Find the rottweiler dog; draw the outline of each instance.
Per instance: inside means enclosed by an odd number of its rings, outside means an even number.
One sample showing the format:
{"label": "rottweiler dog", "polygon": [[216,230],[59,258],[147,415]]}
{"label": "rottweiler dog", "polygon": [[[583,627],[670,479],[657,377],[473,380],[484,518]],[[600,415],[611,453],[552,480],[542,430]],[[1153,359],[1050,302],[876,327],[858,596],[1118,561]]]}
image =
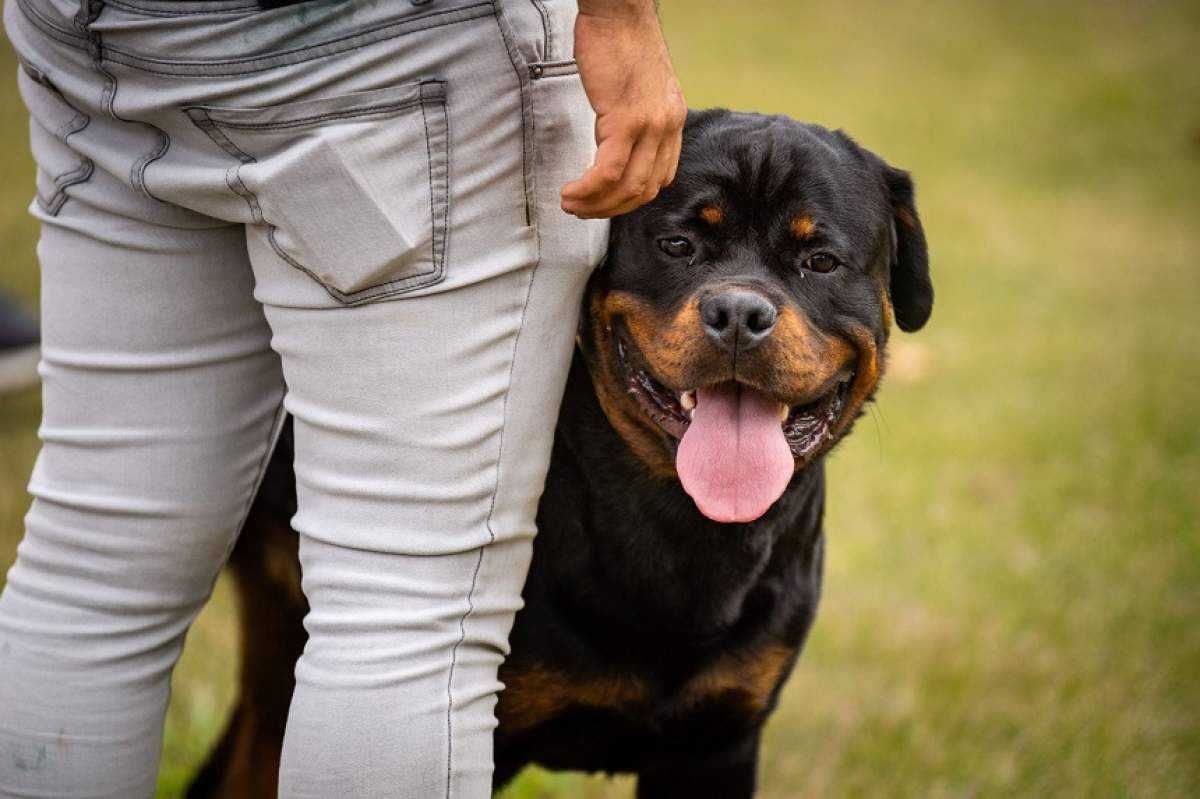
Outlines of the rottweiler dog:
{"label": "rottweiler dog", "polygon": [[[776,116],[710,110],[689,115],[678,177],[654,202],[613,222],[608,256],[589,283],[573,362],[558,423],[550,470],[537,518],[539,535],[501,679],[495,750],[497,788],[526,766],[637,774],[639,798],[753,796],[760,734],[813,623],[823,574],[824,457],[849,430],[879,386],[891,326],[912,332],[927,322],[933,301],[926,244],[910,178],[838,132]],[[289,438],[284,435],[230,563],[241,598],[242,647],[241,694],[228,729],[189,792],[192,797],[272,798],[296,660],[305,640],[295,536],[287,524],[296,507]]]}

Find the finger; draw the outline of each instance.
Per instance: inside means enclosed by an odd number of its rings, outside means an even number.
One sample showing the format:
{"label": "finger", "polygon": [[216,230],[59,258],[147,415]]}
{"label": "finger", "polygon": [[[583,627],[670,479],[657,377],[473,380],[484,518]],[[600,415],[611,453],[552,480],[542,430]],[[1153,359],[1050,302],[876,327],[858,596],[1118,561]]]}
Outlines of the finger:
{"label": "finger", "polygon": [[602,140],[599,145],[592,165],[579,178],[564,185],[561,191],[561,196],[564,201],[569,200],[575,203],[587,203],[592,202],[618,185],[626,169],[636,143],[636,136],[628,135],[612,135]]}
{"label": "finger", "polygon": [[668,157],[668,171],[664,186],[668,186],[672,184],[676,177],[682,149],[682,128],[671,137],[671,150]]}
{"label": "finger", "polygon": [[658,149],[658,136],[643,135],[635,145],[619,183],[607,191],[583,201],[564,199],[563,208],[572,214],[599,217],[609,217],[637,207],[645,201],[640,199],[648,193],[657,194],[658,184],[652,184]]}
{"label": "finger", "polygon": [[672,137],[667,136],[660,144],[656,160],[655,173],[656,194],[669,185],[672,180],[675,162],[674,157],[675,143]]}
{"label": "finger", "polygon": [[650,179],[643,190],[635,196],[626,200],[610,211],[611,215],[615,216],[628,213],[653,201],[667,184],[672,164],[672,155],[674,148],[674,144],[668,136],[660,141],[655,157],[655,160]]}
{"label": "finger", "polygon": [[669,141],[664,140],[659,146],[650,177],[642,191],[612,207],[606,209],[605,216],[616,216],[628,213],[653,201],[665,186],[669,162],[669,155],[672,146]]}

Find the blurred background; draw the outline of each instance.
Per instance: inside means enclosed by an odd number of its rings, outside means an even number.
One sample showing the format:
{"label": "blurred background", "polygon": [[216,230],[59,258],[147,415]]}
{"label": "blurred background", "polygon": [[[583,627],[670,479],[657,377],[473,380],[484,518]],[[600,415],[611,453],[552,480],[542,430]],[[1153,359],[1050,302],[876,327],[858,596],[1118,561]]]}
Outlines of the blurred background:
{"label": "blurred background", "polygon": [[[890,162],[913,171],[932,253],[937,302],[930,327],[913,336],[895,335],[892,365],[877,404],[831,459],[826,592],[812,637],[767,732],[761,774],[762,797],[887,796],[1093,796],[1192,797],[1200,795],[1200,208],[1200,2],[869,0],[854,2],[663,0],[662,15],[689,104],[777,112],[843,129]],[[223,723],[233,686],[237,640],[229,589],[223,583],[191,634],[174,682],[159,795],[177,797]],[[25,213],[34,181],[12,57],[4,44],[0,65],[0,290],[37,307],[36,227]],[[39,395],[33,390],[0,398],[0,575],[12,562],[28,500],[24,489],[36,450]],[[531,772],[504,797],[630,797],[630,781]]]}

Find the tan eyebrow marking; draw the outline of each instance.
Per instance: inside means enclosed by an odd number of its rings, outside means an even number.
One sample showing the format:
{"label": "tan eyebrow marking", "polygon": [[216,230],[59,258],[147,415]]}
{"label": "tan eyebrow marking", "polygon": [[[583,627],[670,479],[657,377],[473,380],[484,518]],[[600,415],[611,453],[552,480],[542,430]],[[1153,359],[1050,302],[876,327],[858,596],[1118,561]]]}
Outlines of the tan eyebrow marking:
{"label": "tan eyebrow marking", "polygon": [[718,206],[709,205],[702,208],[700,212],[700,216],[704,221],[710,225],[717,225],[721,224],[724,218],[723,212]]}
{"label": "tan eyebrow marking", "polygon": [[816,229],[816,223],[808,216],[797,216],[792,219],[791,224],[791,229],[794,235],[798,238],[805,238],[811,235]]}

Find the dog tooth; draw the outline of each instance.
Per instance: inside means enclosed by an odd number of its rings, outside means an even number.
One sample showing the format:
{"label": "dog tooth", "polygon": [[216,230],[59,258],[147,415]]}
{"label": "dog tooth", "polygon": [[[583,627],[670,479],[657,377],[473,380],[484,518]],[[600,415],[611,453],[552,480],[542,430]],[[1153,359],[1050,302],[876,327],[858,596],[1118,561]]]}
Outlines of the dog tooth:
{"label": "dog tooth", "polygon": [[790,415],[790,407],[784,403],[780,403],[780,407],[779,414],[781,423],[785,422]]}
{"label": "dog tooth", "polygon": [[684,391],[680,396],[680,404],[683,410],[690,412],[695,408],[696,405],[695,390]]}

